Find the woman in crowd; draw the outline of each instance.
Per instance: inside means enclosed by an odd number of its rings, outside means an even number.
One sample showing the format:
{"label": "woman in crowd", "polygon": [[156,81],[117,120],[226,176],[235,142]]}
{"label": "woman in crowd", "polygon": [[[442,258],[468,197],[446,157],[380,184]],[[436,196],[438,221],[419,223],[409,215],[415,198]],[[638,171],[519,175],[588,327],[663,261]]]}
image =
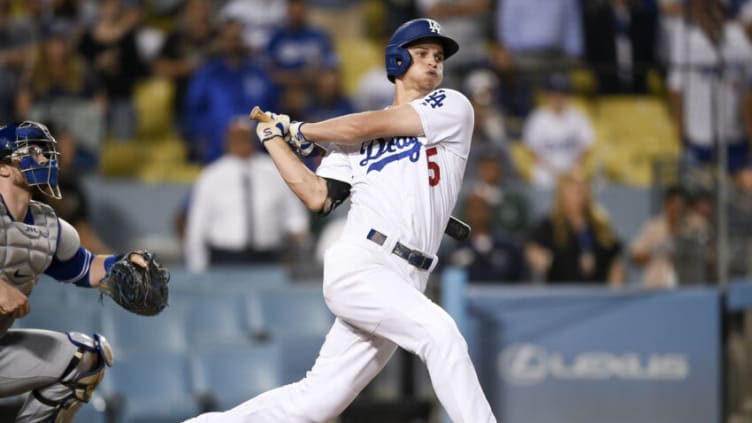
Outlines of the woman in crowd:
{"label": "woman in crowd", "polygon": [[555,203],[551,211],[535,229],[525,251],[527,260],[536,277],[550,283],[607,283],[614,286],[623,284],[623,267],[620,257],[622,246],[604,210],[593,201],[588,182],[581,171],[577,170],[564,174],[559,178],[556,193]]}

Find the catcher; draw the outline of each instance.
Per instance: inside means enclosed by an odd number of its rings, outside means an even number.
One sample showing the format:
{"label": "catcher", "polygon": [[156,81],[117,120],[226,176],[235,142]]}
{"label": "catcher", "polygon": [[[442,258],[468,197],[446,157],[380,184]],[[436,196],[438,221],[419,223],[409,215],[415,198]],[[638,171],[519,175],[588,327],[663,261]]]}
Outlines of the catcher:
{"label": "catcher", "polygon": [[57,185],[58,155],[56,141],[45,126],[37,122],[26,121],[0,128],[0,251],[0,397],[29,393],[16,418],[16,422],[70,422],[83,403],[87,402],[104,375],[106,366],[112,366],[113,355],[107,340],[99,334],[88,335],[76,332],[61,333],[34,329],[9,330],[15,319],[23,317],[30,312],[29,296],[43,273],[63,283],[99,289],[102,295],[108,295],[126,309],[137,314],[152,315],[159,313],[167,304],[167,287],[169,272],[161,266],[154,255],[145,251],[136,251],[116,256],[97,255],[80,246],[78,234],[71,224],[57,217],[53,209],[44,203],[31,200],[31,191],[35,187],[54,199],[62,197]]}

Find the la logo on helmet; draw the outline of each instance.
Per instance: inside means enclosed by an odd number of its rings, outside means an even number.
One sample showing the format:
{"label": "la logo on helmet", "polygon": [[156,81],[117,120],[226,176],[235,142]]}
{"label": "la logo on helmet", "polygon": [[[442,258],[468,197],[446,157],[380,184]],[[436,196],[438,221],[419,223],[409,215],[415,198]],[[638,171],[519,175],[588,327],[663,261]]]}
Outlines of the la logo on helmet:
{"label": "la logo on helmet", "polygon": [[430,31],[434,33],[441,33],[441,28],[439,23],[434,20],[430,19],[427,19],[429,26]]}

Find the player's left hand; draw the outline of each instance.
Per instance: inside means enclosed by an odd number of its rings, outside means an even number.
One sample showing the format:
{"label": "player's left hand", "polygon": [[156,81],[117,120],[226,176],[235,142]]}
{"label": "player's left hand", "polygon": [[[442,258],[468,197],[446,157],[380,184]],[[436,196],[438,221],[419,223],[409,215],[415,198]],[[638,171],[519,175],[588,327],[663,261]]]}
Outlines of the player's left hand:
{"label": "player's left hand", "polygon": [[170,274],[167,268],[161,265],[153,253],[143,250],[137,250],[128,253],[121,259],[113,264],[109,271],[101,281],[98,286],[101,295],[107,295],[125,309],[136,314],[150,316],[158,314],[166,307],[168,299],[168,285]]}
{"label": "player's left hand", "polygon": [[273,112],[265,112],[266,115],[270,117],[271,121],[267,122],[259,122],[256,128],[257,135],[262,144],[264,144],[268,141],[277,137],[279,137],[285,140],[289,137],[289,133],[290,119],[288,115],[272,113]]}
{"label": "player's left hand", "polygon": [[302,122],[294,121],[289,127],[289,139],[288,143],[302,156],[306,157],[312,154],[315,148],[315,144],[306,138],[301,129],[306,122]]}

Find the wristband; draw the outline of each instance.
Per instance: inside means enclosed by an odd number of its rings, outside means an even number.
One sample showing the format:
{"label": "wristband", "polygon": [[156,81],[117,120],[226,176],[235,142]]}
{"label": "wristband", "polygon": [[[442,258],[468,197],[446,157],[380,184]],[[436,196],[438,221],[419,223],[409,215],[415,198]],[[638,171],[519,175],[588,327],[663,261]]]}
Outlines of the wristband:
{"label": "wristband", "polygon": [[117,255],[112,255],[108,257],[104,260],[104,268],[106,273],[109,273],[110,269],[111,269],[115,262],[122,260],[125,256],[125,254],[119,254]]}

